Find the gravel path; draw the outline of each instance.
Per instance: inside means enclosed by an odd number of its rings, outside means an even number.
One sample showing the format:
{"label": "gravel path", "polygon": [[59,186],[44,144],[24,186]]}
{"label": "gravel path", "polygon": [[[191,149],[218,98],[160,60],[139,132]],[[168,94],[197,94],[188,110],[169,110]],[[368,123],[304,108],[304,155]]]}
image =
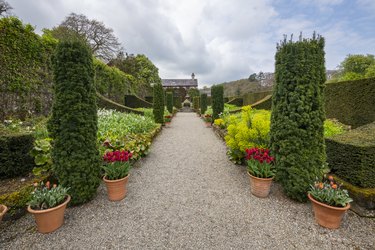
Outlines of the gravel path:
{"label": "gravel path", "polygon": [[322,228],[315,223],[310,205],[293,202],[282,194],[278,185],[274,184],[269,198],[259,199],[250,194],[248,178],[244,167],[235,165],[228,161],[224,143],[192,113],[179,113],[170,126],[164,129],[154,142],[149,156],[138,162],[131,172],[129,180],[127,197],[122,202],[108,202],[103,184],[98,191],[98,195],[93,201],[81,206],[67,209],[65,225],[54,233],[43,235],[36,232],[35,225],[32,217],[28,215],[11,224],[3,222],[0,226],[0,249],[223,249],[375,249],[375,220],[362,218],[351,212],[347,213],[339,230],[330,230]]}

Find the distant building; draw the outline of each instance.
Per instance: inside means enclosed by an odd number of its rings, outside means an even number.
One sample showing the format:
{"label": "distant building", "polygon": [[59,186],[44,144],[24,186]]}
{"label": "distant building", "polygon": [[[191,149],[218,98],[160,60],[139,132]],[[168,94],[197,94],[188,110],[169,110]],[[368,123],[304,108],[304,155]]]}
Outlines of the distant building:
{"label": "distant building", "polygon": [[184,88],[187,90],[191,88],[197,88],[198,86],[198,79],[195,78],[195,74],[193,73],[192,72],[191,79],[162,79],[162,86],[165,88]]}

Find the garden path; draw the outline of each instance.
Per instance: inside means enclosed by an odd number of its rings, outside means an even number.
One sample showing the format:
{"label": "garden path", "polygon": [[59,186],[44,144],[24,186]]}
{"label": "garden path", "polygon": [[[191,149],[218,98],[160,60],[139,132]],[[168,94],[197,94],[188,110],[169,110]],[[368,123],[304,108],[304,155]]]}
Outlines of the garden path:
{"label": "garden path", "polygon": [[92,201],[82,206],[70,208],[66,211],[65,225],[54,233],[43,235],[36,232],[33,219],[29,214],[15,222],[1,225],[0,244],[1,249],[174,249],[307,249],[347,249],[351,248],[374,249],[375,220],[361,218],[351,212],[347,214],[340,229],[331,231],[320,227],[314,221],[310,205],[293,202],[284,196],[277,184],[273,186],[269,198],[259,199],[250,194],[248,178],[244,167],[232,164],[227,158],[225,144],[193,113],[178,113],[169,127],[165,128],[154,141],[149,155],[137,163],[131,171],[128,186],[128,195],[122,202],[108,202],[105,188],[102,184],[98,191],[98,196]]}

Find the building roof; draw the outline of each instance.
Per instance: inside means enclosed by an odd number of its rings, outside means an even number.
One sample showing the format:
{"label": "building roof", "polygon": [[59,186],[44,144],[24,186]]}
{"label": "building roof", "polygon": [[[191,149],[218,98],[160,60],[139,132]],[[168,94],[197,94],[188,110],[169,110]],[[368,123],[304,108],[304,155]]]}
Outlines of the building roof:
{"label": "building roof", "polygon": [[162,79],[162,86],[165,87],[198,87],[198,83],[197,79]]}

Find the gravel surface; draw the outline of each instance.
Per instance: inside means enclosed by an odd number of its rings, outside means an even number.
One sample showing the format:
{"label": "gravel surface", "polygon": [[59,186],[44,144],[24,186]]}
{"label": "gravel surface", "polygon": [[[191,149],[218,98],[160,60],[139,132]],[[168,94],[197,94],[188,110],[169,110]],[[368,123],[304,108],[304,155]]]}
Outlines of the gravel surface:
{"label": "gravel surface", "polygon": [[53,233],[45,235],[37,233],[33,218],[29,214],[13,223],[8,222],[0,224],[0,249],[189,249],[375,249],[375,220],[360,217],[350,211],[346,215],[339,230],[324,229],[315,223],[310,203],[302,204],[290,200],[283,195],[279,185],[274,184],[269,197],[262,199],[252,196],[249,189],[249,182],[245,167],[232,164],[227,158],[225,144],[192,113],[178,113],[169,127],[165,128],[154,141],[149,155],[138,163],[131,171],[128,186],[128,196],[120,202],[111,202],[107,200],[105,187],[101,185],[94,200],[84,205],[67,209],[65,221],[65,225]]}

